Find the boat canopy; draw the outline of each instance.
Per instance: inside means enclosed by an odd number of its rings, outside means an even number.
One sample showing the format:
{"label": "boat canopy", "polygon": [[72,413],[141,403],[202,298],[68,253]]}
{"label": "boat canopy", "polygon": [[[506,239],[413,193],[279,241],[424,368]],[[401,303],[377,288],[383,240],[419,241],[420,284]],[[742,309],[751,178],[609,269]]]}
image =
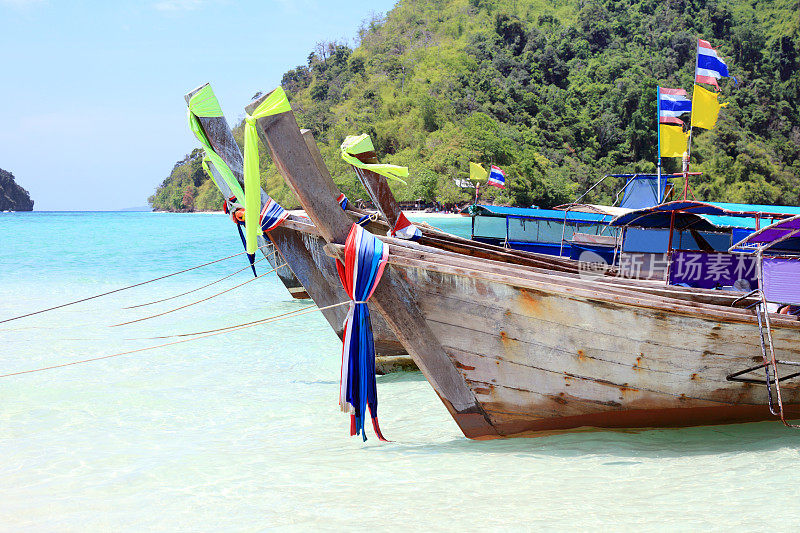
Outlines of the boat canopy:
{"label": "boat canopy", "polygon": [[605,222],[609,220],[609,215],[605,214],[588,212],[568,211],[550,209],[528,208],[521,208],[478,204],[470,206],[464,210],[471,215],[476,216],[523,218],[532,219],[564,221],[566,215],[567,221],[590,222]]}
{"label": "boat canopy", "polygon": [[800,215],[800,208],[795,207],[689,201],[674,201],[651,207],[632,211],[616,217],[609,224],[613,226],[630,226],[646,228],[669,228],[672,223],[672,215],[675,215],[674,224],[676,229],[692,229],[710,231],[724,231],[732,229],[756,230],[756,218],[780,218],[791,216],[796,210]]}
{"label": "boat canopy", "polygon": [[620,207],[592,204],[579,204],[571,203],[557,206],[553,209],[564,211],[568,211],[588,213],[594,213],[614,217],[630,212],[633,210]]}
{"label": "boat canopy", "polygon": [[676,177],[680,175],[660,175],[662,176],[647,174],[616,174],[610,176],[618,178],[627,178],[626,186],[625,184],[623,197],[620,203],[620,208],[633,209],[639,209],[659,204],[664,195],[668,178]]}
{"label": "boat canopy", "polygon": [[730,212],[736,212],[748,214],[753,216],[758,215],[767,218],[775,218],[771,215],[792,215],[800,215],[800,206],[782,206],[758,204],[744,204],[720,202],[706,202],[707,204],[715,206]]}
{"label": "boat canopy", "polygon": [[731,251],[756,247],[763,249],[769,248],[780,243],[780,248],[785,250],[790,249],[800,250],[800,215],[781,220],[763,228],[751,234],[731,247]]}

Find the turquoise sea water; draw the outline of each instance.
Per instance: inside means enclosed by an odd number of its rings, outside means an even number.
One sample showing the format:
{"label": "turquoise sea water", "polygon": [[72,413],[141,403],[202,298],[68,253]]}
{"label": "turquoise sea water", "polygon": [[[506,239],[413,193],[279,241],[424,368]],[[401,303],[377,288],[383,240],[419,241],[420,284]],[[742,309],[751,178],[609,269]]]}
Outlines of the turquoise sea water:
{"label": "turquoise sea water", "polygon": [[[391,444],[348,437],[349,420],[337,410],[340,343],[318,312],[261,327],[81,365],[0,379],[0,529],[62,531],[160,530],[249,531],[276,528],[343,530],[425,529],[440,530],[664,530],[797,529],[800,433],[773,423],[632,433],[599,432],[477,443],[465,439],[419,373],[379,377],[381,425]],[[238,236],[225,216],[142,213],[0,213],[0,319],[135,283],[241,251]],[[0,325],[0,373],[26,370],[172,341],[146,338],[210,329],[299,309],[309,302],[293,301],[272,274],[205,303],[129,326],[109,329],[109,325],[161,312],[191,302],[248,279],[246,272],[189,296],[137,309],[122,309],[196,288],[246,265],[241,257],[86,303]],[[468,219],[430,222],[468,234]]]}

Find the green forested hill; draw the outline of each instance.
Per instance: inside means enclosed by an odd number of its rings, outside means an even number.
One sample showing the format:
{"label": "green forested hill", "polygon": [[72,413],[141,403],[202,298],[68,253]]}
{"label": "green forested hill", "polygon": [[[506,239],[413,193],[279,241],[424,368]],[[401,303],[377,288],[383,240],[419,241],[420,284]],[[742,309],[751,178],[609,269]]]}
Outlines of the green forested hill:
{"label": "green forested hill", "polygon": [[[722,101],[729,100],[716,129],[695,131],[692,168],[705,174],[692,182],[695,198],[742,202],[800,204],[800,3],[796,0],[686,0],[597,1],[581,0],[401,0],[387,16],[364,21],[355,50],[339,43],[321,43],[308,55],[308,62],[287,72],[282,80],[300,124],[313,130],[335,180],[351,199],[366,197],[352,172],[338,156],[338,146],[347,134],[370,133],[382,161],[410,166],[409,185],[392,184],[399,199],[426,198],[449,202],[469,198],[453,184],[453,178],[466,177],[469,160],[502,166],[510,186],[504,191],[493,189],[483,198],[509,204],[550,206],[568,201],[605,173],[656,170],[656,85],[691,90],[697,37],[707,39],[726,57],[731,73],[740,81],[722,80]],[[202,174],[195,154],[180,162],[150,201],[157,208],[218,209],[221,201]],[[266,155],[262,165],[264,182],[271,195],[289,208],[297,204]],[[591,200],[610,202],[620,184],[608,179]],[[665,171],[677,170],[679,161],[665,158]]]}

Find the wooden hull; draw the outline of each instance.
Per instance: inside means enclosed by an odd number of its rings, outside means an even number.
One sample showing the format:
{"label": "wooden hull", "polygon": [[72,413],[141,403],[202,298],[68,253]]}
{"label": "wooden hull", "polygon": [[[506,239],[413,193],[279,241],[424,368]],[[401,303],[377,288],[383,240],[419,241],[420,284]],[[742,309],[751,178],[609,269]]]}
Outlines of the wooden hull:
{"label": "wooden hull", "polygon": [[[526,279],[482,271],[454,268],[445,261],[392,253],[389,268],[415,290],[413,296],[429,327],[476,398],[492,429],[463,418],[478,416],[453,414],[468,437],[479,439],[518,436],[533,436],[589,428],[653,428],[736,423],[776,419],[769,411],[766,386],[727,381],[726,375],[762,362],[755,317],[740,310],[741,320],[719,320],[688,308],[685,313],[666,312],[653,305],[628,305],[589,291],[574,291],[575,282],[557,275]],[[778,359],[800,360],[800,327],[796,324],[773,329]],[[788,418],[800,416],[800,386],[785,382],[781,388]],[[325,243],[319,236],[307,234],[302,238],[318,258]]]}
{"label": "wooden hull", "polygon": [[[723,322],[571,296],[557,292],[444,273],[428,268],[393,267],[418,290],[416,296],[424,316],[479,401],[497,432],[503,436],[586,427],[617,428],[670,427],[741,422],[774,419],[767,408],[767,392],[765,386],[726,381],[727,375],[762,361],[756,323]],[[799,329],[775,329],[775,340],[778,358],[800,361]],[[799,415],[800,387],[787,384],[782,387],[784,403],[791,406],[792,417]]]}

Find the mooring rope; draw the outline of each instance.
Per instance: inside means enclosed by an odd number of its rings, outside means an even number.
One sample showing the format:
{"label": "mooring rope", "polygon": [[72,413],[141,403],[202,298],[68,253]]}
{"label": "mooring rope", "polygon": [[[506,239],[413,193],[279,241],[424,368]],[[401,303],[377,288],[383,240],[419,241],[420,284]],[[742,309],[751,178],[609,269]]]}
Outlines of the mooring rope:
{"label": "mooring rope", "polygon": [[[311,308],[316,308],[315,303],[298,309],[263,319],[243,323],[219,328],[195,332],[150,337],[132,338],[124,340],[154,340],[181,337],[192,336],[221,331],[269,322],[282,317],[291,317],[302,314],[306,314],[304,311]],[[325,310],[345,304],[346,302],[340,302],[340,303],[316,309],[312,312]]]}
{"label": "mooring rope", "polygon": [[25,374],[38,372],[82,364],[116,357],[151,350],[206,338],[256,326],[266,323],[284,320],[312,312],[321,311],[335,307],[350,304],[350,299],[339,303],[316,309],[303,311],[299,310],[290,316],[286,313],[254,322],[228,328],[223,328],[223,331],[215,331],[197,336],[161,344],[107,355],[44,367],[33,369],[9,373],[0,375],[0,378],[3,378]]}
{"label": "mooring rope", "polygon": [[[280,318],[286,317],[290,318],[297,315],[307,314],[307,312],[311,312],[322,311],[349,303],[346,301],[315,309],[312,311],[305,311],[312,308],[316,308],[316,304],[312,304],[307,306],[270,317],[224,327],[207,330],[186,333],[156,336],[144,337],[132,337],[121,339],[127,341],[153,340],[184,337],[192,336],[238,328],[247,325],[255,325],[268,322],[275,321]],[[55,340],[60,341],[103,341],[108,339],[103,337],[83,338],[60,338]]]}
{"label": "mooring rope", "polygon": [[[131,309],[143,307],[170,300],[175,299],[188,294],[193,293],[225,280],[243,271],[251,269],[251,265],[248,264],[247,266],[221,278],[202,286],[182,293],[158,300],[126,307],[122,309]],[[253,264],[258,263],[274,255],[274,250],[266,257],[256,260]]]}
{"label": "mooring rope", "polygon": [[9,318],[0,320],[0,324],[39,314],[73,305],[91,300],[137,287],[190,271],[201,268],[245,254],[247,252],[241,252],[229,256],[175,272],[145,281],[103,293],[84,298],[52,307]]}
{"label": "mooring rope", "polygon": [[111,327],[117,327],[131,324],[158,317],[204,302],[221,295],[243,286],[267,275],[287,265],[284,263],[276,267],[244,282],[224,290],[202,299],[156,314],[108,326]]}

